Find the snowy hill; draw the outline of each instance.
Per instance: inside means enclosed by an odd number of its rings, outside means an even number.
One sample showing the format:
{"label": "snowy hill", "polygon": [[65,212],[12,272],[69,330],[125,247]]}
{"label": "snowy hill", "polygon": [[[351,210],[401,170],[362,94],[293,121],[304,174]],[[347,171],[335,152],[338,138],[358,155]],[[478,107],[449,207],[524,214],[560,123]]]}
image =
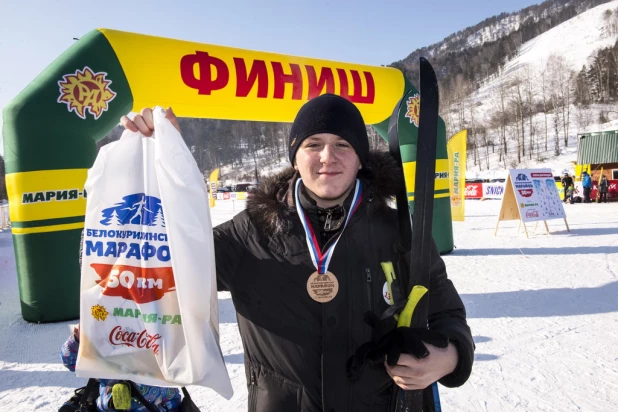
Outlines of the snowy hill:
{"label": "snowy hill", "polygon": [[[502,72],[487,79],[480,88],[451,105],[444,115],[450,134],[466,127],[471,134],[475,127],[483,129],[488,141],[493,143],[489,148],[482,138],[478,137],[480,161],[475,165],[470,160],[476,155],[469,144],[467,177],[504,177],[507,168],[551,167],[557,175],[567,170],[573,171],[577,153],[577,135],[586,132],[618,129],[618,120],[615,115],[610,119],[603,118],[602,112],[617,110],[610,104],[593,104],[588,107],[574,105],[573,78],[599,49],[613,46],[618,39],[617,20],[618,1],[612,1],[589,10],[553,28],[522,45],[516,57],[506,63]],[[503,158],[496,149],[499,144],[501,123],[506,137],[507,155]],[[526,147],[527,154],[521,157],[517,155],[520,140],[534,147],[530,156],[530,147]],[[557,88],[561,88],[562,107],[552,106],[556,101],[550,101]],[[559,140],[560,155],[556,157],[555,140]],[[527,109],[532,113],[525,119],[521,118]],[[547,137],[548,143],[546,150],[545,143]]]}
{"label": "snowy hill", "polygon": [[[522,45],[516,57],[507,63],[502,76],[509,78],[522,73],[529,66],[532,71],[539,72],[547,62],[550,55],[562,56],[571,70],[580,71],[583,65],[589,63],[589,59],[597,49],[613,46],[618,39],[618,31],[612,31],[610,26],[615,20],[615,12],[618,7],[618,1],[614,0],[591,9],[555,27]],[[475,100],[480,101],[487,98],[489,93],[496,88],[499,77],[496,77],[484,85],[475,96]],[[611,21],[605,20],[604,15],[607,10],[612,11]]]}

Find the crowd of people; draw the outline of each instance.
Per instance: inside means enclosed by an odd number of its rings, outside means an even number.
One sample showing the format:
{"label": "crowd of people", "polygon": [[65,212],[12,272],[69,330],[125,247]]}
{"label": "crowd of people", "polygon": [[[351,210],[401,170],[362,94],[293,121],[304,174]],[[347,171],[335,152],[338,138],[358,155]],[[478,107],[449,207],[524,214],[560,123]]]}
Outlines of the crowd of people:
{"label": "crowd of people", "polygon": [[[594,200],[591,199],[591,194],[593,187],[593,181],[591,176],[587,171],[583,171],[581,177],[583,192],[581,195],[575,185],[574,178],[567,173],[566,172],[561,180],[564,192],[563,202],[565,203],[569,202],[570,204],[583,202],[584,203],[590,203]],[[607,203],[607,198],[609,186],[609,181],[605,175],[603,174],[597,182],[597,190],[596,203]]]}

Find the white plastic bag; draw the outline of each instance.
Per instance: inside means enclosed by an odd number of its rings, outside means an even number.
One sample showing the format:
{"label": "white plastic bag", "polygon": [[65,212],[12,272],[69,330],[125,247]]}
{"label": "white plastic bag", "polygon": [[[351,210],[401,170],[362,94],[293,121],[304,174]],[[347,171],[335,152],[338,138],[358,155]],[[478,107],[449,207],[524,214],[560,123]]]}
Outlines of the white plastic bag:
{"label": "white plastic bag", "polygon": [[132,380],[146,385],[169,386],[200,385],[210,387],[229,400],[232,394],[232,388],[218,343],[218,313],[213,239],[206,185],[192,156],[178,132],[166,118],[164,110],[158,107],[153,112],[155,127],[154,139],[125,130],[120,140],[103,147],[89,172],[85,188],[88,193],[82,259],[80,316],[80,346],[76,368],[77,376]]}

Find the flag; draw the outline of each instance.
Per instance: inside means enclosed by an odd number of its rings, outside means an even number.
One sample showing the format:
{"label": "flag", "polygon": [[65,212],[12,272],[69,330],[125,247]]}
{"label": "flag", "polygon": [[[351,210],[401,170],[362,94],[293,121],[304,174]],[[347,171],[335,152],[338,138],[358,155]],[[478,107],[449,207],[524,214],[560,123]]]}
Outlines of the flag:
{"label": "flag", "polygon": [[465,189],[466,156],[467,144],[467,130],[462,130],[451,138],[447,144],[449,167],[449,183],[452,217],[452,221],[464,221]]}
{"label": "flag", "polygon": [[215,203],[217,196],[217,192],[218,184],[217,184],[219,176],[219,168],[216,168],[216,169],[212,171],[209,178],[210,186],[210,194],[211,192],[210,201],[210,207],[215,207]]}

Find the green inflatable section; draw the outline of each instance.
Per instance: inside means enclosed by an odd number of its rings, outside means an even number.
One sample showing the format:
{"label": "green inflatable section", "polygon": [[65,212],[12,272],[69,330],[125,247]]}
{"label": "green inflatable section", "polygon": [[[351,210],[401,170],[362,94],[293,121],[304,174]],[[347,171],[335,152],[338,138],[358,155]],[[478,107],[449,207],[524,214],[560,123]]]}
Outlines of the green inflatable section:
{"label": "green inflatable section", "polygon": [[[30,199],[24,193],[23,198],[11,199],[11,213],[20,217],[12,222],[15,253],[22,314],[25,320],[31,322],[46,322],[76,319],[79,315],[80,268],[78,263],[81,228],[70,229],[75,226],[83,226],[85,206],[83,186],[86,170],[92,166],[96,156],[96,142],[104,137],[132,107],[132,95],[121,66],[106,38],[99,31],[93,31],[83,38],[55,61],[10,103],[3,110],[3,128],[5,160],[8,186],[17,181],[24,182],[33,187],[45,186],[50,190],[34,193]],[[80,105],[101,98],[101,79],[85,79],[76,87],[70,89],[72,78],[77,78],[76,68],[88,77],[87,68],[93,73],[106,73],[105,80],[111,80],[114,104],[107,110],[100,110],[98,118],[83,109],[77,116]],[[74,188],[80,191],[76,199],[69,192],[65,202],[82,202],[84,208],[72,216],[54,216],[43,210],[48,197],[38,202],[37,193],[47,196],[47,192],[64,193]],[[60,82],[69,84],[70,94],[64,98],[70,103],[59,102]],[[82,182],[80,187],[73,184],[76,178]],[[65,181],[70,182],[69,187],[63,187]],[[72,101],[74,109],[69,108]]]}
{"label": "green inflatable section", "polygon": [[[453,251],[454,246],[450,197],[448,182],[448,155],[446,141],[446,128],[443,119],[439,118],[438,128],[436,162],[436,185],[434,191],[433,237],[436,242],[440,254],[447,254]],[[410,104],[401,104],[398,116],[398,130],[402,161],[407,180],[415,181],[410,171],[415,169],[418,132],[418,127],[409,116]],[[403,98],[403,102],[415,102],[419,96],[418,90],[406,80],[406,91]],[[389,120],[373,126],[387,142]],[[408,194],[410,209],[414,211],[414,192],[409,190]]]}

